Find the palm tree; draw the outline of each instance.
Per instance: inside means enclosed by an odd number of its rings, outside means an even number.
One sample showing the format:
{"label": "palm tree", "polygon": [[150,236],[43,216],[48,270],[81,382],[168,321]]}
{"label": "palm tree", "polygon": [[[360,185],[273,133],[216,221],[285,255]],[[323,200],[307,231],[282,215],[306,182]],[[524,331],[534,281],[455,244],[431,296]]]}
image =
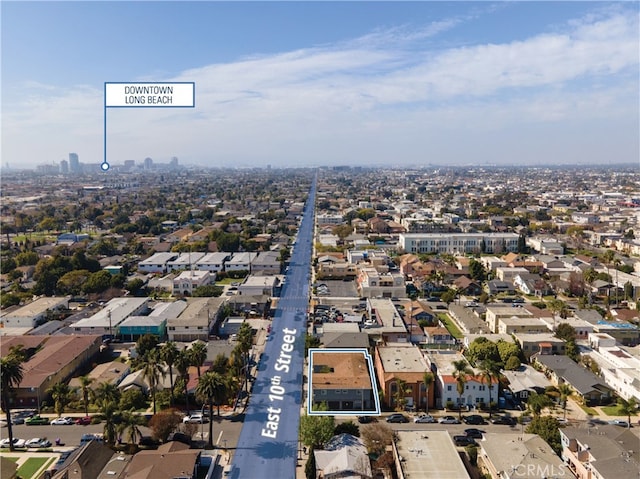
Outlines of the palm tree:
{"label": "palm tree", "polygon": [[183,378],[184,382],[185,403],[187,414],[189,410],[188,393],[188,385],[189,379],[188,370],[191,363],[190,354],[189,350],[185,348],[185,349],[179,351],[175,361],[175,365],[181,377]]}
{"label": "palm tree", "polygon": [[101,413],[105,421],[105,424],[103,429],[105,442],[111,445],[115,444],[118,428],[117,423],[119,418],[117,404],[116,402],[105,402],[101,409]]}
{"label": "palm tree", "polygon": [[121,421],[118,425],[118,433],[121,434],[127,431],[127,444],[134,445],[139,441],[142,436],[142,432],[140,428],[144,422],[144,417],[138,414],[136,414],[134,409],[122,412]]}
{"label": "palm tree", "polygon": [[627,428],[631,428],[631,415],[636,413],[638,405],[637,400],[632,396],[628,401],[622,398],[618,398],[618,406],[620,413],[621,413],[627,416]]}
{"label": "palm tree", "polygon": [[572,396],[574,392],[571,386],[566,383],[562,383],[557,387],[559,395],[559,399],[562,404],[563,414],[563,418],[566,419],[566,414],[567,404],[568,398]]}
{"label": "palm tree", "polygon": [[174,400],[173,387],[174,387],[173,374],[173,366],[175,362],[178,355],[178,350],[176,347],[174,342],[169,341],[162,346],[160,350],[160,357],[167,365],[169,369],[170,383],[170,403],[173,407]]}
{"label": "palm tree", "polygon": [[153,405],[153,414],[156,415],[156,397],[157,387],[163,375],[164,371],[160,362],[158,350],[155,349],[148,352],[143,359],[143,376],[148,382],[150,387]]}
{"label": "palm tree", "polygon": [[2,406],[5,412],[8,432],[9,445],[10,451],[14,451],[13,434],[10,409],[11,403],[11,396],[15,388],[17,388],[22,381],[24,372],[22,364],[25,358],[21,349],[16,349],[12,348],[7,356],[0,358],[0,380],[2,400]]}
{"label": "palm tree", "polygon": [[403,411],[407,401],[406,396],[409,390],[406,381],[400,379],[396,379],[396,391],[393,396],[393,399],[395,403],[395,411]]}
{"label": "palm tree", "polygon": [[89,386],[93,383],[94,379],[86,375],[79,377],[80,387],[81,393],[82,393],[85,416],[88,416],[88,412],[89,396],[91,390]]}
{"label": "palm tree", "polygon": [[116,385],[112,383],[106,382],[101,382],[96,388],[93,392],[94,397],[94,401],[99,408],[104,409],[108,404],[112,403],[117,404],[120,399],[120,392]]}
{"label": "palm tree", "polygon": [[486,381],[488,385],[489,397],[489,417],[491,420],[492,414],[492,396],[491,392],[492,388],[492,383],[494,379],[499,379],[501,365],[495,361],[488,359],[481,362],[480,369],[480,380],[483,385]]}
{"label": "palm tree", "polygon": [[461,418],[462,402],[462,396],[464,393],[465,387],[467,380],[467,375],[473,375],[473,370],[469,366],[465,360],[461,359],[462,360],[453,361],[452,364],[454,368],[452,375],[456,381],[456,387],[458,394],[458,400],[459,418]]}
{"label": "palm tree", "polygon": [[198,379],[201,375],[201,368],[206,360],[207,356],[207,347],[205,343],[199,341],[194,343],[191,347],[190,351],[191,365],[198,367]]}
{"label": "palm tree", "polygon": [[213,406],[214,398],[219,394],[219,390],[224,383],[224,377],[218,373],[210,371],[204,374],[199,378],[196,390],[198,394],[199,394],[205,398],[208,405],[210,421],[209,424],[209,433],[208,444],[210,449],[214,448],[212,440],[213,436]]}
{"label": "palm tree", "polygon": [[54,409],[59,418],[60,417],[71,400],[71,396],[76,390],[71,389],[67,383],[57,382],[52,387],[47,390],[47,394],[51,395],[54,402]]}
{"label": "palm tree", "polygon": [[434,374],[430,371],[425,371],[424,375],[423,376],[423,382],[425,386],[426,396],[426,412],[428,415],[429,409],[429,390],[435,379],[435,378]]}

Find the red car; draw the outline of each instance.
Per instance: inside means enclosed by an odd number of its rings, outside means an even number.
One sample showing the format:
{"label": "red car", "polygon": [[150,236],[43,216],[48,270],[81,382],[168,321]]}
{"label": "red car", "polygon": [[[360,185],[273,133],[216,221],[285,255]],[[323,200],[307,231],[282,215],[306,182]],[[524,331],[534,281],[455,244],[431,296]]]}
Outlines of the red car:
{"label": "red car", "polygon": [[75,424],[80,425],[87,425],[91,424],[92,419],[90,416],[86,416],[84,417],[78,418],[75,422]]}

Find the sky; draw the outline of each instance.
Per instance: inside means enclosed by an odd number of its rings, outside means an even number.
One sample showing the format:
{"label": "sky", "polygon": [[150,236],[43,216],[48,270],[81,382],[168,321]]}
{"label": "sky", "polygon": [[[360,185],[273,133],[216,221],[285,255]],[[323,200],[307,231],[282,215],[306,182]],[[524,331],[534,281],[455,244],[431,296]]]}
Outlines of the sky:
{"label": "sky", "polygon": [[[590,164],[633,163],[640,162],[640,42],[638,2],[443,2],[321,1],[255,2],[179,1],[42,2],[0,1],[1,35],[1,164],[15,168],[58,163],[74,151],[83,163],[122,164],[126,159],[140,163],[147,157],[164,164],[176,155],[182,165],[265,167],[344,165],[374,166]],[[195,108],[104,108],[104,82],[195,82]]]}

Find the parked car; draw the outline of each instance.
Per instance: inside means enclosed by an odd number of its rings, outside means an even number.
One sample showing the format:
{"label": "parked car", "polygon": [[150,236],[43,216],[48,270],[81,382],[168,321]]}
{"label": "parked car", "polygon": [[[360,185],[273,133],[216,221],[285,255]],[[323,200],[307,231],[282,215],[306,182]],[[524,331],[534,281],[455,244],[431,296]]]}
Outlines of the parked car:
{"label": "parked car", "polygon": [[454,437],[453,435],[453,440],[456,446],[462,447],[477,444],[475,440],[471,437],[464,435],[455,435]]}
{"label": "parked car", "polygon": [[373,416],[358,416],[357,419],[359,423],[364,424],[375,422],[377,422],[377,418],[376,418]]}
{"label": "parked car", "polygon": [[183,418],[183,423],[200,424],[209,422],[209,419],[203,415],[199,413],[188,416],[187,416]]}
{"label": "parked car", "polygon": [[410,422],[408,417],[403,414],[398,413],[394,413],[387,417],[386,421],[389,423],[406,423]]}
{"label": "parked car", "polygon": [[[15,448],[20,448],[25,447],[26,440],[13,437],[13,444]],[[6,438],[0,441],[0,447],[3,448],[8,448],[9,446],[9,438]]]}
{"label": "parked car", "polygon": [[436,421],[434,417],[430,415],[426,414],[422,414],[414,418],[414,423],[435,423]]}
{"label": "parked car", "polygon": [[85,417],[81,417],[75,420],[75,424],[80,425],[90,425],[92,421],[92,418],[89,416],[83,416]]}
{"label": "parked car", "polygon": [[494,418],[493,417],[492,423],[498,425],[513,425],[517,424],[517,422],[516,418],[509,416],[499,416]]}
{"label": "parked car", "polygon": [[476,439],[482,439],[483,435],[486,431],[475,428],[469,428],[464,430],[465,434],[469,437]]}
{"label": "parked car", "polygon": [[486,423],[483,417],[477,414],[473,414],[471,415],[463,416],[463,421],[467,424],[475,425],[486,424]]}
{"label": "parked car", "polygon": [[438,422],[442,424],[460,424],[460,421],[456,418],[453,416],[443,416]]}
{"label": "parked car", "polygon": [[625,420],[617,419],[613,419],[608,422],[608,424],[624,427],[628,428],[629,427],[630,427],[629,423]]}
{"label": "parked car", "polygon": [[27,441],[26,442],[25,444],[27,448],[43,448],[50,447],[52,443],[45,438],[41,438],[37,437],[39,438],[33,438]]}
{"label": "parked car", "polygon": [[25,420],[25,424],[28,425],[48,425],[49,423],[49,419],[45,417],[42,417],[38,415],[36,415],[32,417]]}
{"label": "parked car", "polygon": [[52,425],[73,425],[75,422],[73,418],[69,417],[60,417],[54,419],[49,423]]}

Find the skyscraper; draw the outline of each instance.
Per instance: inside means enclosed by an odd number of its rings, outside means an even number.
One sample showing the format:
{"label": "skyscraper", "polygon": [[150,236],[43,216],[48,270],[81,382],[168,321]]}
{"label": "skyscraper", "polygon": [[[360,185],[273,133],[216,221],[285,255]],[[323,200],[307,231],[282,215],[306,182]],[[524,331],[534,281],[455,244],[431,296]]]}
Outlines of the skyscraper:
{"label": "skyscraper", "polygon": [[81,172],[80,166],[79,159],[78,155],[75,153],[69,153],[69,169],[70,173],[75,174],[77,174]]}

